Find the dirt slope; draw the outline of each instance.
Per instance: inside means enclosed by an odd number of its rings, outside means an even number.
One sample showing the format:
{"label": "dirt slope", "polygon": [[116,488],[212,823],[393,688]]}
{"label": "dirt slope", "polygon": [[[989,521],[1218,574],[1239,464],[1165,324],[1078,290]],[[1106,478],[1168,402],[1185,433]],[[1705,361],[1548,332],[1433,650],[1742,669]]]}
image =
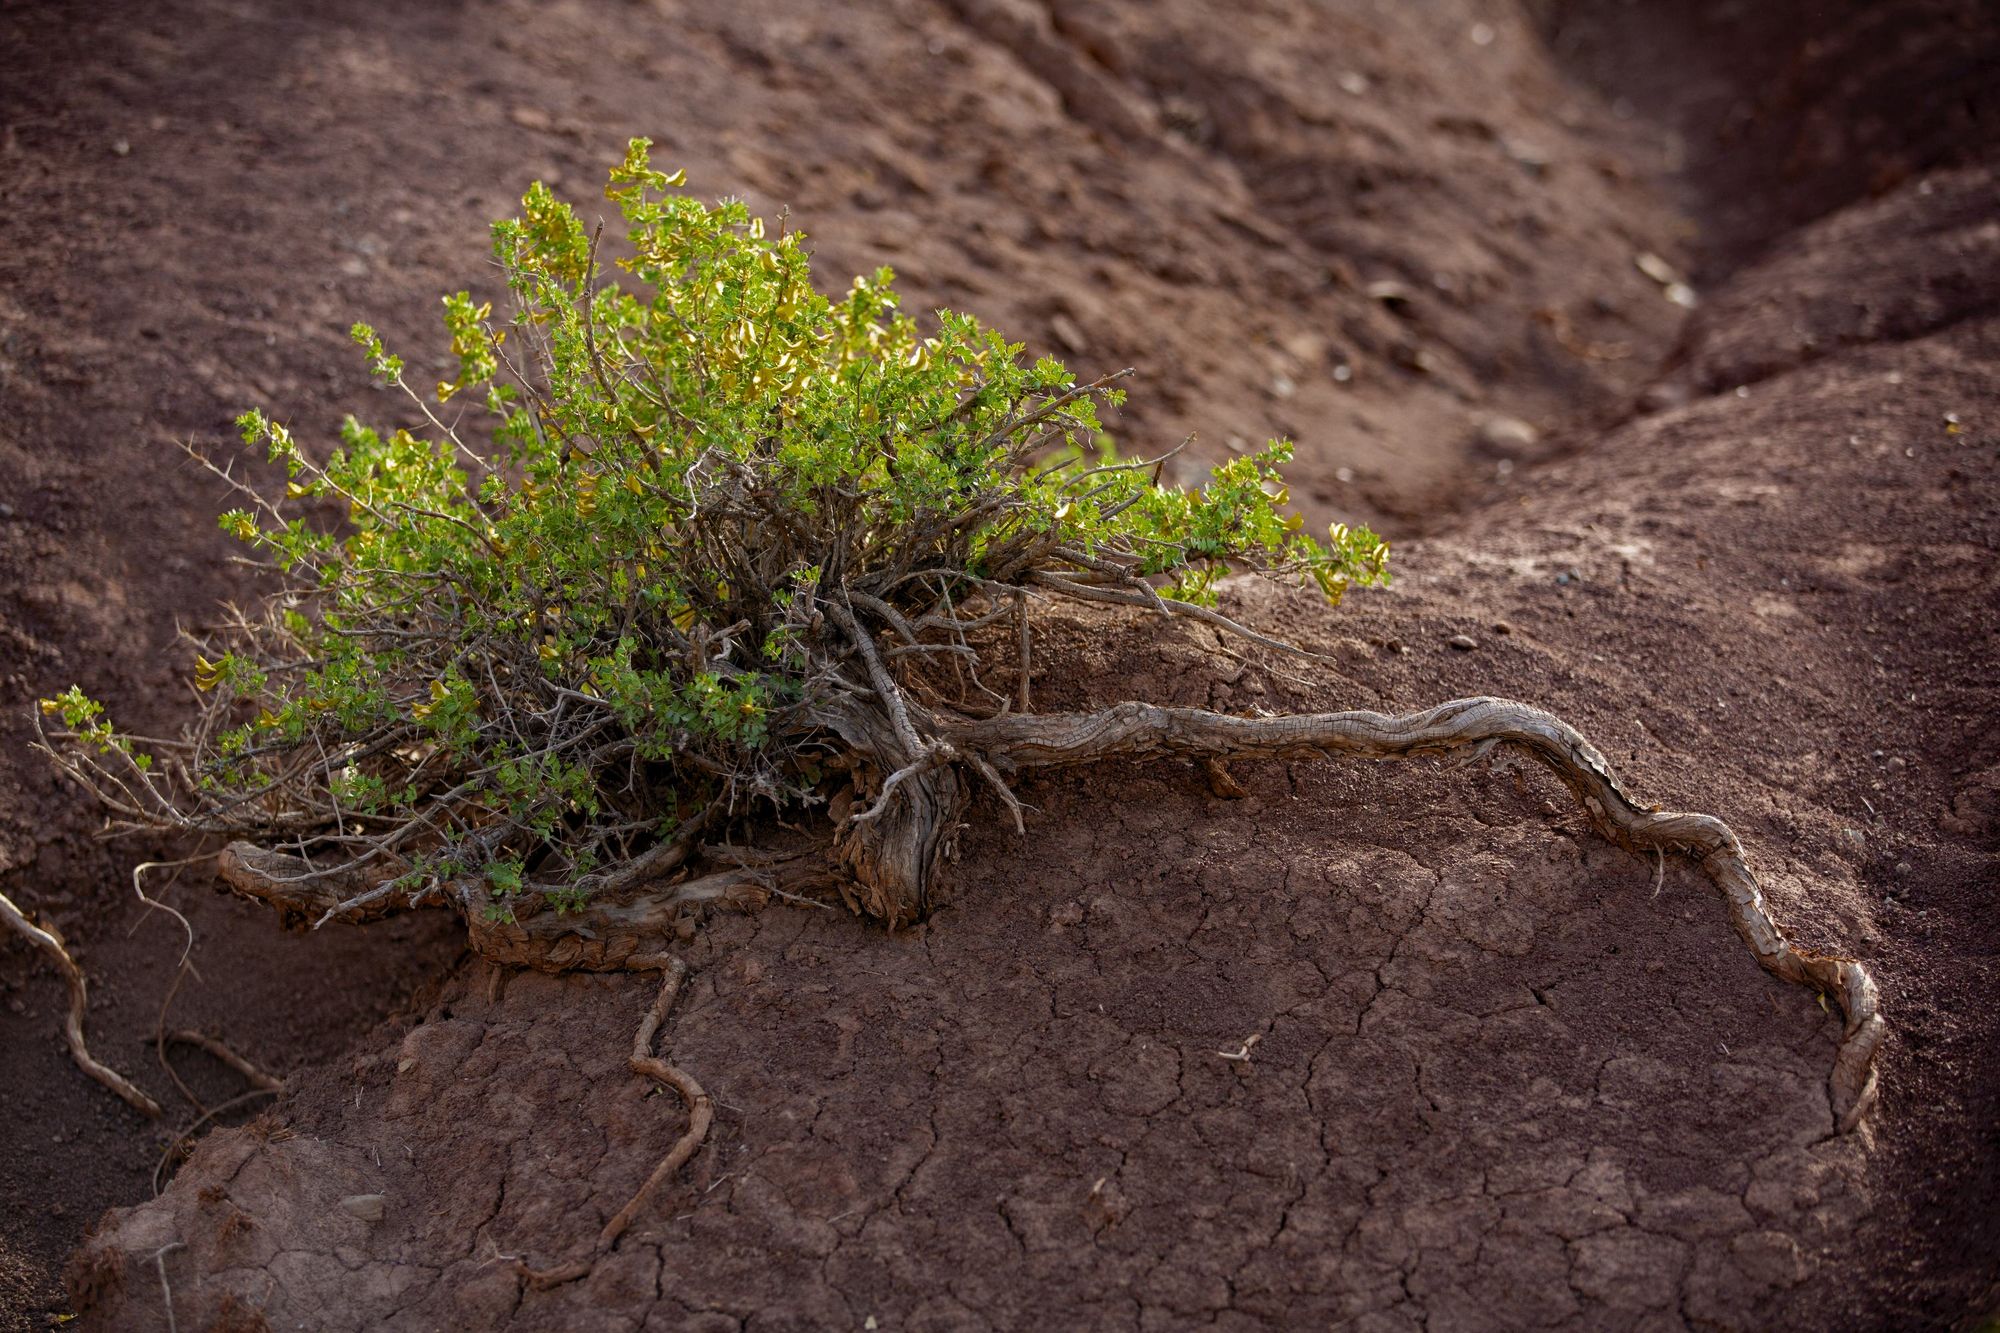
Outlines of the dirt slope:
{"label": "dirt slope", "polygon": [[[1920,7],[1893,69],[1878,30],[1836,14],[1817,43],[1786,31],[1814,117],[1905,166],[1859,187],[1822,163],[1766,212],[1700,182],[1781,167],[1788,106],[1741,95],[1762,73],[1712,68],[1677,102],[1656,53],[1713,52],[1716,17],[1636,46],[1623,7],[1393,6],[1151,6],[966,3],[823,14],[818,6],[331,6],[306,19],[228,7],[15,9],[0,18],[8,65],[52,72],[5,94],[0,561],[9,570],[1,887],[59,920],[100,980],[93,1027],[105,1055],[161,1086],[146,1049],[178,934],[138,910],[82,812],[19,749],[25,701],[78,679],[145,725],[172,717],[172,626],[238,586],[210,521],[219,497],[172,450],[254,402],[321,433],[364,395],[340,330],[363,313],[418,347],[436,291],[478,280],[479,231],[530,171],[586,198],[622,135],[652,134],[703,180],[795,209],[831,273],[894,261],[914,301],[964,305],[1078,364],[1147,367],[1122,431],[1133,448],[1298,435],[1302,498],[1438,538],[1405,546],[1399,590],[1332,615],[1249,590],[1245,613],[1336,654],[1337,673],[1246,670],[1188,637],[1059,629],[1075,702],[1130,693],[1231,707],[1412,706],[1463,692],[1509,692],[1569,714],[1653,797],[1732,818],[1803,939],[1872,956],[1896,1027],[1874,1147],[1826,1137],[1831,1021],[1754,970],[1696,875],[1651,873],[1543,806],[1558,790],[1427,771],[1246,770],[1251,802],[1217,803],[1184,771],[1111,772],[1041,785],[1032,838],[974,838],[957,906],[911,937],[799,911],[715,922],[688,946],[699,975],[666,1038],[726,1104],[710,1147],[588,1284],[524,1296],[504,1254],[554,1260],[623,1200],[674,1126],[620,1066],[646,981],[456,978],[422,1017],[342,1051],[455,951],[427,926],[297,939],[186,882],[206,979],[176,1009],[301,1077],[272,1122],[212,1136],[160,1204],[115,1216],[72,1267],[73,1295],[98,1327],[165,1325],[153,1255],[163,1247],[181,1328],[246,1314],[319,1325],[738,1326],[1225,1323],[1341,1318],[1363,1324],[1943,1325],[1995,1300],[1995,938],[1994,656],[1996,195],[1991,165],[1964,164],[1994,43],[1965,7]],[[73,1073],[53,1040],[56,984],[9,945],[0,1311],[52,1307],[51,1270],[100,1206],[139,1198],[163,1142]],[[1632,263],[1645,250],[1706,276],[1692,323]],[[1945,111],[1895,112],[1910,86],[1951,90]],[[389,1212],[372,1228],[333,1205],[380,1191]],[[1499,412],[1542,426],[1538,442],[1480,427]],[[1246,1068],[1216,1056],[1260,1035]]]}
{"label": "dirt slope", "polygon": [[[1376,1328],[1576,1327],[1910,1327],[1953,1322],[1992,1298],[1996,1023],[1980,1000],[1996,977],[1991,743],[1966,744],[1959,721],[1992,713],[1992,570],[1994,433],[1945,434],[1944,411],[1991,413],[1998,324],[1980,321],[1850,354],[1631,425],[1540,481],[1533,521],[1501,508],[1412,551],[1403,588],[1333,619],[1306,602],[1241,588],[1237,608],[1336,656],[1342,667],[1306,689],[1284,668],[1217,671],[1204,641],[1069,626],[1046,656],[1078,707],[1124,692],[1225,707],[1405,706],[1489,687],[1562,702],[1648,793],[1735,819],[1801,938],[1873,958],[1897,1023],[1873,1143],[1832,1137],[1823,1086],[1835,1024],[1750,965],[1700,877],[1673,866],[1653,897],[1650,867],[1591,839],[1551,784],[1432,769],[1246,768],[1249,802],[1220,803],[1185,769],[1110,771],[1035,785],[1032,839],[988,831],[971,842],[958,904],[908,937],[801,910],[714,921],[689,945],[699,976],[666,1038],[727,1105],[712,1143],[615,1256],[574,1287],[524,1293],[509,1257],[563,1258],[634,1188],[676,1122],[618,1063],[650,986],[641,979],[493,980],[476,969],[401,1038],[314,1075],[272,1124],[214,1136],[160,1204],[120,1216],[71,1271],[101,1327],[159,1308],[148,1256],[180,1241],[181,1312],[243,1306],[328,1327],[791,1327],[1252,1326],[1329,1320]],[[342,1212],[341,1197],[382,1193],[388,1214],[372,1226]],[[1258,1036],[1247,1068],[1220,1058]]]}

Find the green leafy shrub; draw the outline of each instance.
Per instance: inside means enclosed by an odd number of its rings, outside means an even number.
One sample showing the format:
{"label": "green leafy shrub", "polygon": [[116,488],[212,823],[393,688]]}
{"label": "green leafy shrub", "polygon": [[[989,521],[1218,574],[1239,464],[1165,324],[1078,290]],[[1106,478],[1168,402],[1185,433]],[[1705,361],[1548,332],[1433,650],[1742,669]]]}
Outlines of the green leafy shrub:
{"label": "green leafy shrub", "polygon": [[[285,470],[282,493],[249,487],[221,523],[275,570],[281,588],[198,656],[194,682],[206,703],[182,744],[144,747],[118,733],[78,691],[44,703],[58,756],[127,823],[229,835],[300,852],[314,876],[364,872],[410,892],[463,877],[480,877],[498,908],[584,909],[594,894],[685,863],[699,839],[731,820],[809,818],[867,828],[902,778],[973,761],[938,742],[933,715],[1013,706],[985,682],[969,633],[1013,615],[1027,592],[1211,617],[1216,578],[1233,566],[1302,581],[1335,602],[1350,585],[1384,582],[1387,547],[1366,529],[1338,526],[1316,538],[1286,508],[1284,443],[1222,465],[1200,490],[1158,484],[1155,465],[1116,459],[1100,429],[1098,406],[1120,401],[1111,377],[1082,384],[1055,360],[1033,362],[969,316],[939,311],[931,333],[900,311],[886,268],[831,299],[814,289],[802,237],[728,202],[706,206],[653,166],[636,140],[606,191],[628,228],[623,281],[601,279],[597,234],[539,183],[493,237],[513,307],[504,320],[463,292],[444,301],[453,373],[424,393],[370,327],[354,328],[375,377],[409,393],[427,428],[381,430],[350,418],[322,463],[280,422],[255,411],[241,418],[242,439]],[[901,658],[956,658],[969,693],[949,700],[910,689]],[[880,857],[845,857],[849,878],[878,876]]]}

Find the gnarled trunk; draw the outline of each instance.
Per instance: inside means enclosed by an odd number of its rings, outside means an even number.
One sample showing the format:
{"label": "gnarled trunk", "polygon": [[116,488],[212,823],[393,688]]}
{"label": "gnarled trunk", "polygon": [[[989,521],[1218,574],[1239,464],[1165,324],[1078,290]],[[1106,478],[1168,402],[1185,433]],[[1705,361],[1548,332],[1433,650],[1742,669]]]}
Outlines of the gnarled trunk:
{"label": "gnarled trunk", "polygon": [[894,928],[921,920],[937,900],[946,881],[945,866],[955,855],[957,834],[971,793],[949,747],[914,754],[885,708],[856,705],[827,720],[853,752],[853,786],[836,805],[832,856],[839,873],[836,883],[849,906]]}

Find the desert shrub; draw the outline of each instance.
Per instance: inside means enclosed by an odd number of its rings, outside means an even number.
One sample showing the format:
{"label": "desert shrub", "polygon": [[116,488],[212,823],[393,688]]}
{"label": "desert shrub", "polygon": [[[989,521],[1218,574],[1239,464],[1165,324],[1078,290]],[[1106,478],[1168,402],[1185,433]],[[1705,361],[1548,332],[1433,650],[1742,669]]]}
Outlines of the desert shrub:
{"label": "desert shrub", "polygon": [[[1247,717],[1128,700],[1090,713],[1033,713],[1030,596],[1103,602],[1198,618],[1257,639],[1213,608],[1217,577],[1233,567],[1306,582],[1337,602],[1349,586],[1385,581],[1387,547],[1367,530],[1335,525],[1319,540],[1285,507],[1283,442],[1221,466],[1196,490],[1162,484],[1156,463],[1118,458],[1103,436],[1097,409],[1118,401],[1114,375],[1085,382],[947,311],[929,333],[898,310],[889,272],[858,279],[838,301],[814,291],[802,239],[732,203],[700,204],[635,141],[607,192],[627,223],[626,280],[601,280],[597,234],[539,185],[493,236],[513,307],[504,322],[463,292],[444,301],[455,374],[422,394],[372,329],[355,328],[375,376],[407,393],[425,428],[383,430],[350,420],[322,463],[280,421],[249,412],[241,432],[284,473],[221,520],[272,571],[273,591],[195,657],[196,713],[184,737],[168,744],[125,735],[77,688],[43,702],[45,747],[124,826],[226,836],[219,871],[236,889],[322,923],[443,904],[464,917],[473,951],[495,964],[663,970],[663,989],[638,1031],[629,1068],[679,1092],[690,1124],[638,1194],[597,1236],[600,1255],[707,1133],[711,1101],[689,1074],[650,1052],[687,967],[666,945],[701,905],[825,890],[893,925],[926,911],[978,781],[1021,817],[1009,781],[1032,769],[1164,756],[1202,761],[1221,791],[1224,759],[1414,756],[1512,747],[1555,773],[1603,835],[1635,851],[1691,855],[1721,889],[1734,925],[1764,968],[1838,1002],[1846,1020],[1829,1087],[1837,1126],[1857,1126],[1877,1095],[1873,1059],[1886,1031],[1871,973],[1857,960],[1795,948],[1777,926],[1737,836],[1718,819],[1640,802],[1576,729],[1532,705],[1480,696],[1394,716],[1370,711]],[[83,977],[60,942],[0,895],[0,923],[54,958],[72,986],[67,1032],[78,1066],[150,1115],[159,1104],[87,1055]],[[590,1270],[584,1259],[528,1275],[531,1284],[568,1280]]]}
{"label": "desert shrub", "polygon": [[[1116,602],[1211,618],[1217,576],[1234,567],[1302,581],[1336,603],[1348,586],[1385,581],[1387,546],[1364,528],[1337,525],[1318,538],[1285,506],[1283,441],[1220,466],[1199,489],[1161,483],[1158,466],[1113,453],[1097,411],[1121,400],[1112,376],[1086,382],[949,310],[923,325],[900,311],[888,269],[857,279],[836,299],[814,289],[804,237],[733,202],[703,204],[636,141],[606,191],[625,223],[624,278],[605,280],[596,231],[539,183],[492,235],[511,303],[504,316],[463,292],[444,299],[451,377],[421,390],[372,328],[354,327],[373,374],[420,408],[421,429],[386,429],[349,418],[323,460],[278,419],[254,410],[241,418],[242,439],[284,470],[282,487],[237,483],[242,502],[221,520],[273,573],[276,590],[198,650],[193,681],[204,703],[182,742],[146,745],[122,734],[80,690],[44,702],[60,757],[125,823],[244,838],[303,857],[297,880],[371,878],[378,893],[481,880],[488,914],[581,909],[595,894],[678,872],[720,828],[758,819],[826,824],[850,899],[892,920],[915,914],[937,872],[941,809],[890,816],[970,758],[943,741],[938,716],[986,714],[1027,703],[967,636],[1024,612],[1026,594]],[[959,698],[911,687],[905,658],[952,659]]]}

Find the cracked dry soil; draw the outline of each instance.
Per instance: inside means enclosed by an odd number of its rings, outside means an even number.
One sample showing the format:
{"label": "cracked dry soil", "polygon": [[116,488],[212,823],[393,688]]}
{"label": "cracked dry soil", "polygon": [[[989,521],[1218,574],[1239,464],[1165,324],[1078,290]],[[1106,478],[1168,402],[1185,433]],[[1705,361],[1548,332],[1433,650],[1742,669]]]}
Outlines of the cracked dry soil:
{"label": "cracked dry soil", "polygon": [[[626,1200],[683,1124],[681,1109],[623,1066],[652,978],[497,976],[424,920],[298,938],[188,876],[170,892],[197,921],[201,975],[175,1010],[292,1077],[267,1116],[209,1134],[159,1199],[136,1206],[165,1141],[68,1066],[55,1033],[59,986],[22,948],[0,953],[1,1323],[177,1328],[1573,1328],[1970,1327],[2000,1306],[1995,742],[2000,436],[2000,199],[1993,152],[1995,25],[1979,5],[1326,4],[896,3],[843,13],[805,4],[325,5],[308,14],[189,1],[0,11],[6,64],[49,74],[7,89],[0,175],[0,478],[6,716],[75,678],[143,725],[173,717],[172,625],[242,587],[211,527],[218,500],[171,447],[255,402],[324,433],[361,391],[339,331],[359,313],[424,348],[434,293],[468,282],[481,228],[528,173],[586,195],[624,134],[653,134],[705,179],[802,216],[830,273],[895,262],[914,298],[966,307],[1078,364],[1146,368],[1119,432],[1133,447],[1293,433],[1311,512],[1378,520],[1403,542],[1398,588],[1333,612],[1254,584],[1229,590],[1230,613],[1327,654],[1333,666],[1232,660],[1203,632],[1112,617],[1054,619],[1038,648],[1043,707],[1097,707],[1127,696],[1237,710],[1415,706],[1477,692],[1531,699],[1576,722],[1643,797],[1730,820],[1795,938],[1870,959],[1893,1028],[1866,1134],[1834,1137],[1824,1084],[1838,1023],[1758,970],[1693,866],[1654,867],[1594,838],[1550,779],[1430,765],[1239,764],[1240,802],[1172,763],[1036,778],[1026,840],[981,805],[950,906],[905,934],[802,908],[710,919],[681,946],[695,970],[661,1038],[720,1102],[708,1143],[586,1280],[529,1292],[514,1269],[564,1258]],[[148,1041],[179,943],[129,901],[122,865],[1,721],[0,886],[81,943],[99,1055],[157,1085]],[[1702,293],[1688,317],[1632,261],[1665,255]],[[1537,423],[1539,440],[1480,429],[1496,413]],[[379,1222],[340,1203],[381,1194]]]}

